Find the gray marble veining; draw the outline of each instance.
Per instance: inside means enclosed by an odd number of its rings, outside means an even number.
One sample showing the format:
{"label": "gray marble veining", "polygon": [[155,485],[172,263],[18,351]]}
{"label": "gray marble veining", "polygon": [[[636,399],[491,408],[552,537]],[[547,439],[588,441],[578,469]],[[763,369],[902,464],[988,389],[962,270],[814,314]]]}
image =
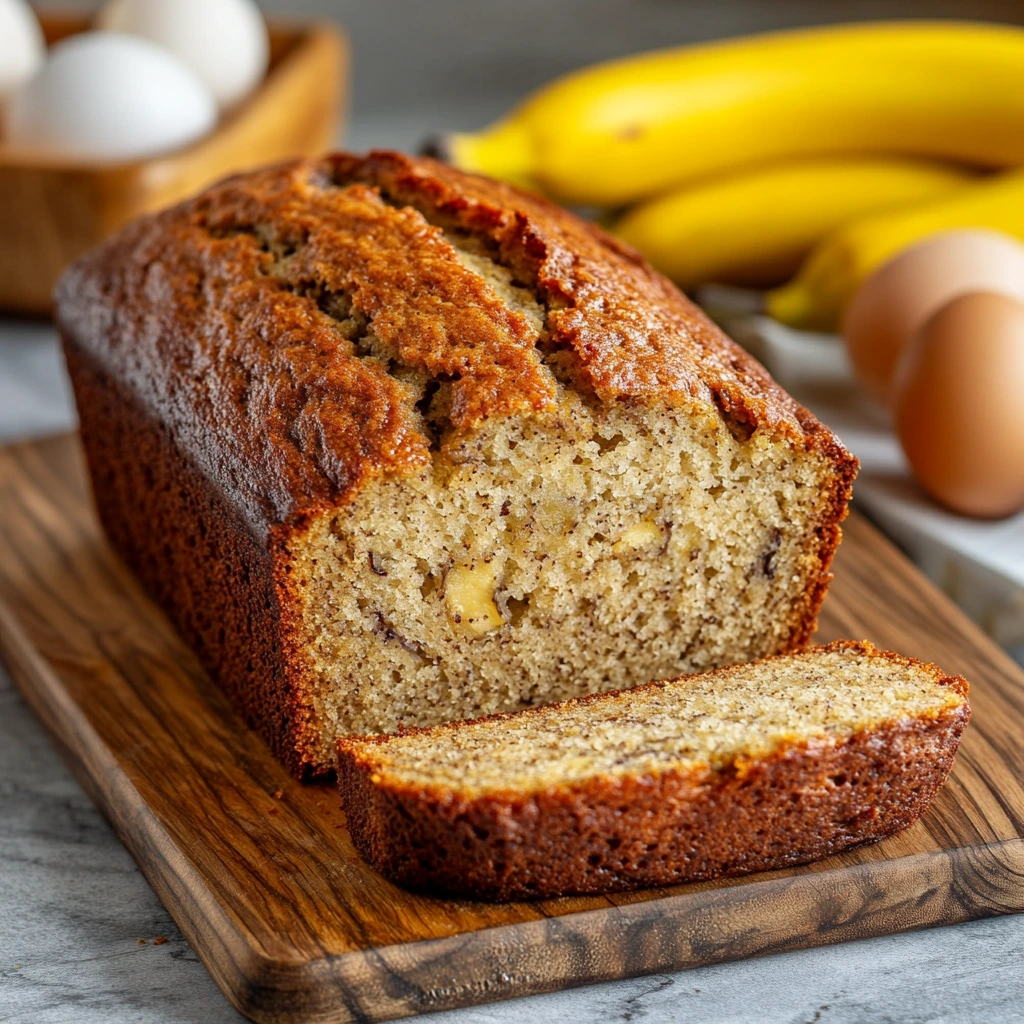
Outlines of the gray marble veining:
{"label": "gray marble veining", "polygon": [[244,1020],[224,999],[119,840],[68,771],[4,671],[0,669],[0,1021],[72,1024],[130,1021],[201,1021],[215,1024]]}

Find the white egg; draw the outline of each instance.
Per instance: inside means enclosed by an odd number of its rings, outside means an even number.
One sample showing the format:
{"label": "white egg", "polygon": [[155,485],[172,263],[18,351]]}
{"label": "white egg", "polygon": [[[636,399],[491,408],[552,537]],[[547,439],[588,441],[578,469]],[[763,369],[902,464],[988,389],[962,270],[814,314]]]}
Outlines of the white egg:
{"label": "white egg", "polygon": [[97,27],[138,35],[166,48],[191,67],[208,85],[222,110],[242,100],[261,80],[267,70],[269,50],[266,26],[257,6],[250,0],[108,0],[97,16]]}
{"label": "white egg", "polygon": [[217,108],[210,91],[194,72],[174,56],[147,40],[110,32],[88,32],[70,36],[53,47],[43,68],[12,97],[7,118],[7,141],[12,144],[56,157],[91,160],[131,160],[183,146],[207,134],[216,124]]}
{"label": "white egg", "polygon": [[35,73],[43,61],[46,49],[45,42],[38,20],[26,0],[0,0],[0,102],[4,101],[10,94]]}

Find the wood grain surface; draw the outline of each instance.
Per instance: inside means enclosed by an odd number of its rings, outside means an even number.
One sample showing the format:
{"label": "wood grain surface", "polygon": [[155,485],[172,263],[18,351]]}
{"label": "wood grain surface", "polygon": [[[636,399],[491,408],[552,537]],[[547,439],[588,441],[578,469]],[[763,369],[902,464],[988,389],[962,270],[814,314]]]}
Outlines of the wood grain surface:
{"label": "wood grain surface", "polygon": [[[337,140],[346,81],[347,51],[343,34],[331,24],[316,24],[301,29],[270,25],[270,67],[266,78],[249,98],[223,118],[212,133],[187,148],[153,158],[117,163],[69,162],[14,148],[0,141],[0,310],[41,315],[49,311],[51,290],[60,272],[73,259],[135,216],[170,205],[235,171],[326,151]],[[89,27],[89,18],[77,15],[43,14],[41,21],[49,44]]]}
{"label": "wood grain surface", "polygon": [[850,635],[930,660],[971,680],[974,711],[953,775],[924,820],[898,837],[802,868],[607,898],[568,898],[529,904],[491,905],[414,896],[386,883],[354,855],[334,790],[295,783],[237,718],[187,649],[103,541],[91,505],[75,436],[0,449],[0,650],[25,697],[49,729],[76,774],[114,826],[228,998],[256,1021],[372,1021],[650,972],[662,971],[1024,910],[1024,675],[862,518],[850,517],[822,622],[821,640]]}

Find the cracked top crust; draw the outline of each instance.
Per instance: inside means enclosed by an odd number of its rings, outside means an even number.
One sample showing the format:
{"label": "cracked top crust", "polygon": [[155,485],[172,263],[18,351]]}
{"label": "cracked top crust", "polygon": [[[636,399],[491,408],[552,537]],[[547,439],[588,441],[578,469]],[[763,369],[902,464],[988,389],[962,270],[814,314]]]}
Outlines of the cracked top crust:
{"label": "cracked top crust", "polygon": [[624,401],[649,406],[686,404],[803,447],[824,450],[842,463],[851,459],[832,434],[777,386],[763,369],[633,251],[596,228],[541,199],[423,158],[376,151],[364,158],[338,154],[241,174],[170,210],[138,220],[76,262],[56,287],[57,319],[68,341],[133,391],[176,441],[240,508],[256,533],[350,498],[371,477],[414,472],[430,463],[434,451],[493,417],[536,414],[555,407],[560,387],[573,388],[601,404]]}

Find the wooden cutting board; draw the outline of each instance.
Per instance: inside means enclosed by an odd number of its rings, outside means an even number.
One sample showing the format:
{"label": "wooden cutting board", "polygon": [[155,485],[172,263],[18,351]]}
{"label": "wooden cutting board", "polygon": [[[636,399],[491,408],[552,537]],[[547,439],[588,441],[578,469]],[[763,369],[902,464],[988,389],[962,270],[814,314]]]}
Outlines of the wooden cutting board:
{"label": "wooden cutting board", "polygon": [[1024,910],[1024,675],[866,522],[851,516],[822,622],[821,638],[860,637],[937,663],[971,680],[974,711],[953,775],[924,820],[899,837],[798,869],[606,898],[573,898],[499,906],[410,895],[379,878],[353,851],[333,789],[298,785],[276,764],[258,738],[244,728],[188,650],[103,541],[90,502],[75,436],[0,449],[0,650],[19,686],[231,1002],[257,1021],[373,1021],[651,972],[662,971]]}

